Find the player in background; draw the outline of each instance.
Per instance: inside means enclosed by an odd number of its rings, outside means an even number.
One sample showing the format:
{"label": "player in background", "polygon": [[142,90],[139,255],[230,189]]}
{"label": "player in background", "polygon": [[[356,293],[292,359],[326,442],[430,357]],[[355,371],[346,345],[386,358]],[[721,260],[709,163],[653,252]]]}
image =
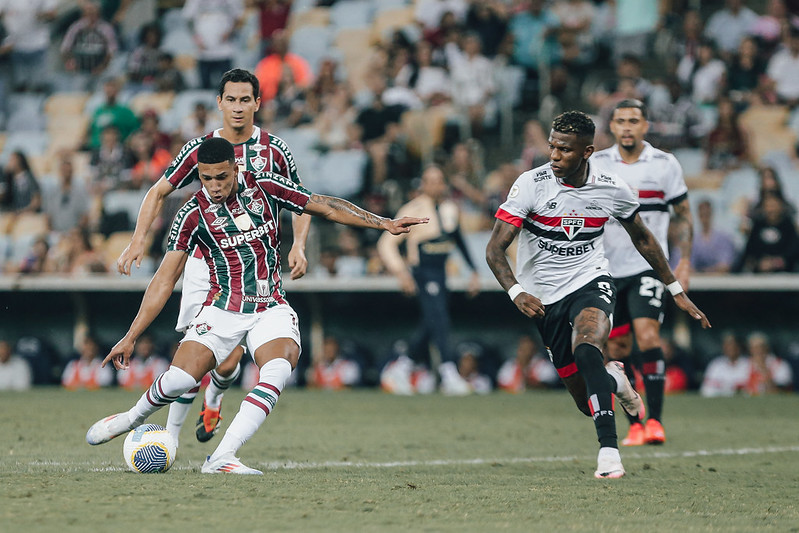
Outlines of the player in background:
{"label": "player in background", "polygon": [[[648,418],[644,426],[643,420],[629,416],[630,430],[622,445],[664,444],[666,437],[661,421],[664,401],[665,379],[665,359],[661,348],[660,329],[664,317],[665,287],[647,262],[637,251],[623,227],[611,219],[606,227],[604,241],[605,253],[617,290],[617,304],[606,353],[611,360],[626,360],[632,352],[633,336],[638,347],[637,364],[643,376]],[[680,165],[675,157],[656,148],[643,139],[649,128],[647,107],[640,100],[626,99],[616,104],[609,127],[616,140],[616,145],[592,155],[591,161],[623,179],[638,195],[641,219],[654,235],[667,258],[670,223],[675,246],[680,250],[680,259],[673,272],[683,288],[688,290],[693,233],[693,226],[687,188]],[[633,376],[633,365],[628,362],[625,367],[628,377]],[[670,217],[669,206],[675,215]]]}
{"label": "player in background", "polygon": [[171,226],[166,254],[146,291],[140,308],[127,333],[106,356],[102,365],[112,362],[117,369],[126,369],[137,339],[163,309],[194,247],[199,248],[209,269],[211,284],[206,300],[177,349],[171,365],[129,411],[107,417],[94,424],[87,432],[87,443],[94,445],[101,444],[142,424],[146,418],[190,389],[208,372],[224,361],[244,338],[260,370],[260,382],[246,397],[216,450],[207,459],[202,468],[202,473],[262,474],[241,464],[235,453],[257,430],[273,409],[289,376],[297,363],[301,348],[297,315],[285,300],[280,271],[279,208],[287,208],[299,214],[304,212],[346,225],[384,230],[397,234],[408,232],[411,226],[428,222],[423,218],[387,219],[364,210],[345,200],[311,193],[291,180],[273,172],[255,173],[237,170],[233,145],[219,137],[204,140],[197,151],[198,171],[203,188],[179,210]]}
{"label": "player in background", "polygon": [[[217,105],[222,114],[223,127],[187,142],[165,173],[148,191],[139,212],[134,233],[130,243],[117,260],[118,272],[129,276],[133,263],[138,267],[144,254],[144,244],[148,230],[162,209],[165,198],[175,190],[190,184],[198,177],[197,150],[203,139],[220,136],[233,144],[237,162],[242,169],[257,172],[266,171],[275,172],[301,185],[291,150],[283,141],[254,125],[256,111],[260,108],[260,88],[258,80],[252,73],[241,69],[232,69],[223,75],[218,86]],[[218,368],[211,371],[210,383],[206,389],[202,411],[195,429],[197,439],[203,442],[211,439],[219,426],[222,395],[240,374],[240,360],[245,349],[236,346],[231,356]],[[180,313],[175,329],[182,334],[199,311],[209,289],[208,267],[196,251],[187,262],[183,281]],[[304,252],[310,225],[310,216],[294,215],[292,219],[293,245],[288,255],[288,263],[291,269],[291,279],[301,278],[307,270],[307,260]],[[180,431],[199,388],[199,383],[170,407],[167,428],[178,443]]]}
{"label": "player in background", "polygon": [[[496,215],[497,220],[486,250],[486,259],[497,279],[520,311],[534,320],[560,377],[583,413],[593,418],[600,447],[595,478],[618,478],[626,474],[619,454],[612,398],[614,392],[625,411],[636,417],[644,408],[643,402],[626,377],[621,363],[614,361],[604,364],[602,351],[611,328],[616,294],[604,255],[602,239],[605,224],[611,216],[619,220],[638,250],[673,294],[677,305],[705,327],[711,326],[706,317],[689,299],[674,276],[656,239],[641,220],[638,201],[626,182],[587,161],[593,153],[594,123],[585,113],[570,111],[555,117],[549,138],[550,162],[520,175]],[[516,276],[510,266],[506,254],[507,247],[519,236]]]}

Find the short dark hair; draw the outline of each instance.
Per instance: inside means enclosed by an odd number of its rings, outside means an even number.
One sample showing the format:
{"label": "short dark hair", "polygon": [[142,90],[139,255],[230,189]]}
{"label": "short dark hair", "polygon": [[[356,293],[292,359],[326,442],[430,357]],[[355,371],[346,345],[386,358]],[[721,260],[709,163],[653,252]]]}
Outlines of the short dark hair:
{"label": "short dark hair", "polygon": [[593,142],[596,127],[592,119],[585,113],[578,111],[568,111],[561,114],[554,119],[552,125],[552,130],[560,133],[573,134]]}
{"label": "short dark hair", "polygon": [[648,120],[648,109],[645,103],[644,104],[641,100],[629,98],[631,99],[624,99],[617,103],[614,109],[614,115],[616,110],[621,109],[626,109],[630,108],[639,109],[644,119],[644,120]]}
{"label": "short dark hair", "polygon": [[258,78],[252,73],[243,69],[236,68],[229,70],[223,74],[218,87],[218,94],[221,98],[224,93],[225,87],[228,82],[239,83],[251,83],[253,90],[253,94],[256,99],[260,97],[260,86]]}
{"label": "short dark hair", "polygon": [[235,161],[235,155],[233,145],[225,139],[220,137],[212,137],[203,141],[200,145],[197,151],[197,155],[198,163],[209,164],[213,164],[223,162],[231,162]]}

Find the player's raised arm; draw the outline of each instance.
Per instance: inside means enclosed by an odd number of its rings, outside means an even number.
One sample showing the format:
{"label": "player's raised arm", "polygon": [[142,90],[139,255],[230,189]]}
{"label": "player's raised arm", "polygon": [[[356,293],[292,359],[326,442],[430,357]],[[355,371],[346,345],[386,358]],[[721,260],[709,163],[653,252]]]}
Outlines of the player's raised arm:
{"label": "player's raised arm", "polygon": [[181,251],[168,251],[163,258],[162,262],[149,284],[144,294],[140,308],[127,333],[112,349],[101,364],[105,366],[109,361],[113,361],[116,370],[126,369],[136,341],[159,314],[168,300],[183,270],[189,253]]}
{"label": "player's raised arm", "polygon": [[338,223],[350,226],[385,230],[395,235],[409,232],[413,225],[428,223],[429,218],[407,217],[396,219],[385,218],[365,210],[350,202],[340,198],[316,194],[312,194],[304,209],[306,213],[322,217]]}
{"label": "player's raised arm", "polygon": [[138,214],[135,229],[131,241],[117,260],[117,269],[120,274],[129,275],[134,261],[138,269],[144,256],[144,251],[147,233],[153,222],[163,208],[165,198],[176,189],[163,177],[150,187],[146,194]]}
{"label": "player's raised arm", "polygon": [[653,269],[672,295],[678,307],[700,322],[703,328],[709,328],[710,324],[706,316],[688,297],[672,271],[662,249],[651,231],[646,227],[638,213],[629,220],[619,220],[629,235],[635,247]]}
{"label": "player's raised arm", "polygon": [[544,316],[544,306],[538,298],[524,291],[519,284],[508,261],[506,253],[507,249],[519,233],[521,228],[497,219],[490,239],[486,249],[486,261],[500,284],[509,294],[513,302],[522,313],[531,318]]}

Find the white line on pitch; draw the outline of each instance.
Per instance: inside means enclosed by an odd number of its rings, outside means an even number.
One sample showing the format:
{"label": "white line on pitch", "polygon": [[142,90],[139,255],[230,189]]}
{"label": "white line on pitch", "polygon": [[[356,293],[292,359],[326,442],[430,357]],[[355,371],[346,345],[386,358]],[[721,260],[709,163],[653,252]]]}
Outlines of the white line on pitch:
{"label": "white line on pitch", "polygon": [[[472,465],[570,462],[577,460],[594,460],[594,456],[553,456],[502,458],[488,459],[481,458],[471,459],[450,459],[407,461],[375,462],[340,461],[310,462],[262,462],[255,465],[271,470],[277,470],[337,468],[383,468]],[[663,459],[764,454],[773,453],[799,452],[799,446],[784,446],[780,447],[736,448],[674,452],[664,452],[658,451],[645,453],[625,451],[623,457],[633,459]],[[26,464],[31,467],[65,467],[69,469],[86,466],[91,467],[97,463],[87,462],[34,461]],[[103,471],[114,472],[128,470],[120,466],[108,465],[103,467],[94,466],[91,471]],[[172,470],[197,470],[198,464],[190,462],[174,466]],[[7,471],[12,465],[8,465],[0,471]]]}

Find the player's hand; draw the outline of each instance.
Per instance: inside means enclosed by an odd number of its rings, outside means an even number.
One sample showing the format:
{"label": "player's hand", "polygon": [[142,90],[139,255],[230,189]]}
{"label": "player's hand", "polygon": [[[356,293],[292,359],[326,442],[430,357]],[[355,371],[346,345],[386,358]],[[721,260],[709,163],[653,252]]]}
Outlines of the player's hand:
{"label": "player's hand", "polygon": [[696,305],[690,300],[685,292],[682,292],[674,297],[675,304],[682,310],[689,314],[691,317],[700,322],[703,329],[707,329],[712,327],[704,313],[696,307]]}
{"label": "player's hand", "polygon": [[420,224],[425,224],[429,222],[429,217],[422,218],[412,217],[403,217],[399,219],[391,219],[386,221],[384,225],[384,229],[392,234],[397,235],[409,232],[412,226]]}
{"label": "player's hand", "polygon": [[129,368],[129,362],[134,348],[135,342],[125,337],[116,344],[102,362],[102,367],[105,367],[107,363],[112,362],[116,370],[125,370]]}
{"label": "player's hand", "polygon": [[291,269],[290,279],[294,280],[303,277],[307,271],[308,262],[303,248],[293,245],[288,254],[288,264]]}
{"label": "player's hand", "polygon": [[544,305],[542,303],[538,298],[526,292],[522,292],[514,299],[514,303],[521,312],[530,318],[540,318],[544,317],[545,313]]}
{"label": "player's hand", "polygon": [[132,266],[135,262],[137,268],[139,268],[144,255],[144,244],[135,242],[133,239],[131,241],[118,258],[117,263],[117,268],[119,273],[125,275],[130,275]]}

